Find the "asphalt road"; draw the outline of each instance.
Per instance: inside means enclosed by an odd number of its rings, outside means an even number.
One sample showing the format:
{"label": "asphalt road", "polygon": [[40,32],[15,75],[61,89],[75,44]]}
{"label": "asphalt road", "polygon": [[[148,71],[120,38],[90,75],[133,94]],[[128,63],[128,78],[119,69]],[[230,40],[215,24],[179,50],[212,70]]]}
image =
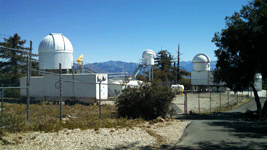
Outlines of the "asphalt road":
{"label": "asphalt road", "polygon": [[[249,120],[242,115],[248,109],[252,110],[256,110],[256,106],[254,98],[248,102],[233,110],[215,114],[209,115],[189,115],[185,116],[181,115],[176,119],[183,120],[192,120],[192,121],[187,128],[179,142],[173,147],[171,149],[191,150],[196,149],[207,149],[216,150],[221,149],[225,150],[232,149],[238,150],[249,149],[263,149],[267,150],[267,121],[261,122],[253,120]],[[262,106],[266,98],[261,98]]]}

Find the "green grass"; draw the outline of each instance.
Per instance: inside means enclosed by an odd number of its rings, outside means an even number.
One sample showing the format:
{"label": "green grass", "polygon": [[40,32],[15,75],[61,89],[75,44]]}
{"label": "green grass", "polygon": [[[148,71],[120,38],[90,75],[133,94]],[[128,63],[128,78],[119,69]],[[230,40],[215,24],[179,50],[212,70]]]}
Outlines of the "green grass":
{"label": "green grass", "polygon": [[[0,133],[2,136],[5,132],[12,133],[32,131],[55,132],[66,128],[71,129],[79,128],[82,130],[89,129],[93,129],[97,130],[100,128],[116,128],[131,127],[136,126],[140,124],[145,121],[142,119],[136,119],[118,118],[116,111],[114,106],[109,105],[101,107],[102,119],[99,119],[99,106],[95,105],[86,106],[78,104],[73,106],[63,106],[63,121],[60,121],[59,117],[60,113],[60,105],[47,105],[43,103],[39,104],[30,104],[30,124],[26,123],[27,119],[26,114],[26,104],[4,104],[4,113],[2,122],[0,124],[1,128]],[[70,118],[67,116],[73,116]]]}

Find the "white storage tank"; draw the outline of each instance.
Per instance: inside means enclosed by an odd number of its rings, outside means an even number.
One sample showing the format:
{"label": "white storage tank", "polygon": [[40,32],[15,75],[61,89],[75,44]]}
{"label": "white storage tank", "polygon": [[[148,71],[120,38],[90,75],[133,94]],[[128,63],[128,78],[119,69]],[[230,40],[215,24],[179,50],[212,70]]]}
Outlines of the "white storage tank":
{"label": "white storage tank", "polygon": [[39,69],[43,70],[46,69],[59,69],[59,63],[61,63],[61,68],[64,69],[71,69],[73,64],[73,48],[71,42],[64,36],[60,33],[51,33],[45,37],[40,43],[38,48],[39,58]]}
{"label": "white storage tank", "polygon": [[143,58],[146,65],[150,66],[154,65],[154,58],[156,57],[154,51],[150,49],[148,49],[144,51],[142,55],[142,59]]}
{"label": "white storage tank", "polygon": [[210,58],[205,54],[197,54],[193,59],[193,70],[196,71],[209,71],[210,69]]}
{"label": "white storage tank", "polygon": [[254,84],[257,91],[261,91],[262,89],[262,75],[260,73],[256,73],[255,75],[255,79]]}

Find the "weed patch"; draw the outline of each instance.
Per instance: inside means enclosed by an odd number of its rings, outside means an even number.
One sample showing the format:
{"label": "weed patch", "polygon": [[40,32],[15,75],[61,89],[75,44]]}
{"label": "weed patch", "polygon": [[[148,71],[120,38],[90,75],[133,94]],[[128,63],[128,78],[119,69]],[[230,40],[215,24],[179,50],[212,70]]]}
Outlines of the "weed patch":
{"label": "weed patch", "polygon": [[63,113],[64,121],[60,121],[59,116],[59,105],[47,105],[44,103],[39,104],[30,104],[30,123],[26,123],[26,104],[4,104],[5,109],[2,122],[0,124],[2,128],[0,130],[0,135],[3,136],[5,132],[12,133],[32,131],[47,132],[56,132],[65,129],[74,129],[79,128],[82,130],[91,129],[108,128],[127,127],[131,128],[145,121],[142,119],[136,119],[118,118],[116,113],[113,111],[115,106],[108,105],[101,108],[102,119],[99,119],[99,106],[87,106],[78,104],[73,106],[63,106]]}

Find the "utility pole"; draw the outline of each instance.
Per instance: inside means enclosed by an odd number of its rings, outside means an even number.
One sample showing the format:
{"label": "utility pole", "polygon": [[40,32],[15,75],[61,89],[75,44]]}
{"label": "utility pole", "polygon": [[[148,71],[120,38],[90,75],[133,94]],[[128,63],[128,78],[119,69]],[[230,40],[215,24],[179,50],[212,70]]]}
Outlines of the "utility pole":
{"label": "utility pole", "polygon": [[177,69],[178,73],[178,77],[180,80],[180,44],[178,44],[178,54],[177,67],[178,71]]}

